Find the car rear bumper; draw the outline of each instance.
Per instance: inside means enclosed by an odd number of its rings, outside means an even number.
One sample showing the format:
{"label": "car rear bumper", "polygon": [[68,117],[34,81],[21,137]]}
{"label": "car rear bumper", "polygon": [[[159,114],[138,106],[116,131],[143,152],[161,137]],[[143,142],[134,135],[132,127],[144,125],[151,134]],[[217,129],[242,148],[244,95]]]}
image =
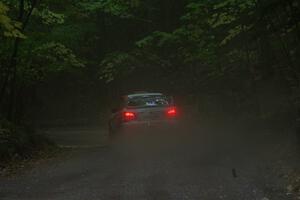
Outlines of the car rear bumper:
{"label": "car rear bumper", "polygon": [[169,131],[175,129],[178,125],[178,120],[174,119],[172,120],[160,120],[154,121],[156,120],[150,121],[137,121],[125,123],[122,124],[120,130],[123,133],[127,133],[146,132],[150,132],[165,131]]}

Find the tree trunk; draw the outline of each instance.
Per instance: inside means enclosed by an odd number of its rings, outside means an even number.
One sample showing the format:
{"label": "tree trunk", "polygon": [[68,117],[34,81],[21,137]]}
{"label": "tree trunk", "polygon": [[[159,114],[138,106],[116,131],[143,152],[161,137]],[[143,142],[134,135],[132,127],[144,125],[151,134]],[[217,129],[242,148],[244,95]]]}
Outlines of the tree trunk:
{"label": "tree trunk", "polygon": [[[9,95],[7,119],[11,121],[13,120],[14,107],[16,99],[16,89],[17,75],[18,55],[19,49],[21,41],[21,39],[19,38],[15,38],[12,55],[11,54],[10,62],[8,66],[8,72],[7,79],[5,82],[1,91],[1,95],[3,94],[2,98],[4,98],[5,92],[8,86],[9,88],[10,86]],[[17,21],[22,22],[21,32],[22,31],[24,31],[29,21],[29,19],[32,14],[33,10],[36,6],[37,5],[37,1],[36,0],[32,0],[30,9],[28,13],[24,19],[25,11],[25,0],[19,0],[19,13]]]}
{"label": "tree trunk", "polygon": [[260,115],[262,114],[262,110],[261,108],[260,101],[257,94],[257,82],[259,78],[259,74],[256,68],[252,65],[250,55],[250,51],[247,34],[246,33],[246,29],[244,25],[243,27],[243,32],[245,36],[244,48],[246,53],[246,64],[248,71],[249,71],[252,84],[251,85],[252,93],[254,96],[255,103],[256,109],[257,114]]}
{"label": "tree trunk", "polygon": [[[10,92],[9,97],[9,101],[7,118],[8,120],[12,120],[13,116],[13,112],[16,84],[17,65],[18,54],[20,42],[20,38],[16,38],[14,42],[13,51],[10,60],[9,68],[8,73],[9,71],[8,77],[9,77],[11,73],[11,78],[9,81]],[[17,20],[20,22],[23,22],[25,8],[24,1],[26,0],[20,0],[19,3],[19,15]]]}

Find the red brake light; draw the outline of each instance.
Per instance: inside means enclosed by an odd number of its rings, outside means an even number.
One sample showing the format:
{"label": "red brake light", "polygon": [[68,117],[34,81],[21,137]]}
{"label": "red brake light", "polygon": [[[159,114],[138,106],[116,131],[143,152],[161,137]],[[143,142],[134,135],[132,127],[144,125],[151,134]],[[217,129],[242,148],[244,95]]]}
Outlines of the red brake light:
{"label": "red brake light", "polygon": [[130,121],[135,120],[136,116],[135,113],[131,112],[124,112],[123,115],[124,120],[126,121]]}
{"label": "red brake light", "polygon": [[167,116],[172,117],[173,117],[177,116],[177,112],[176,108],[171,108],[167,110]]}

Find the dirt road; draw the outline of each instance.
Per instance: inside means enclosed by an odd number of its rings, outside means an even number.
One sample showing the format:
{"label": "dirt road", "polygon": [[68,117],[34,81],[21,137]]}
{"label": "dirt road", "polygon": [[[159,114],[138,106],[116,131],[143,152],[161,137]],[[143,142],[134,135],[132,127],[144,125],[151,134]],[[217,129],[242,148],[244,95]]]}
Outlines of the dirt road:
{"label": "dirt road", "polygon": [[[127,199],[135,199],[139,200],[148,199],[159,199],[163,200],[174,199],[181,200],[185,199],[206,200],[226,199],[231,200],[276,200],[293,199],[286,194],[282,183],[272,170],[276,159],[265,160],[258,150],[258,145],[253,148],[249,148],[253,143],[234,145],[234,143],[222,146],[218,143],[212,143],[201,141],[199,137],[188,142],[176,141],[176,145],[169,145],[170,148],[151,148],[145,151],[145,145],[140,145],[135,148],[124,145],[120,148],[115,145],[106,145],[105,138],[106,132],[95,129],[82,129],[75,128],[66,130],[47,130],[50,136],[63,146],[73,147],[72,153],[39,165],[17,177],[11,178],[0,178],[0,200],[72,200]],[[160,142],[161,147],[166,146],[164,142]],[[276,143],[271,147],[276,149]]]}

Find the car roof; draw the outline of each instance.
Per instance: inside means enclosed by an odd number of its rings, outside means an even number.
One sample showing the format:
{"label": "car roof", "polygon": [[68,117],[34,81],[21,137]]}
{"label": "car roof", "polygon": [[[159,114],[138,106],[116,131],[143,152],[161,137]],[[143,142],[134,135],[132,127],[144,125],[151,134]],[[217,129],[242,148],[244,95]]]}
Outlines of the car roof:
{"label": "car roof", "polygon": [[160,93],[135,93],[137,94],[131,94],[126,96],[129,98],[143,97],[154,96],[161,96],[164,94]]}

